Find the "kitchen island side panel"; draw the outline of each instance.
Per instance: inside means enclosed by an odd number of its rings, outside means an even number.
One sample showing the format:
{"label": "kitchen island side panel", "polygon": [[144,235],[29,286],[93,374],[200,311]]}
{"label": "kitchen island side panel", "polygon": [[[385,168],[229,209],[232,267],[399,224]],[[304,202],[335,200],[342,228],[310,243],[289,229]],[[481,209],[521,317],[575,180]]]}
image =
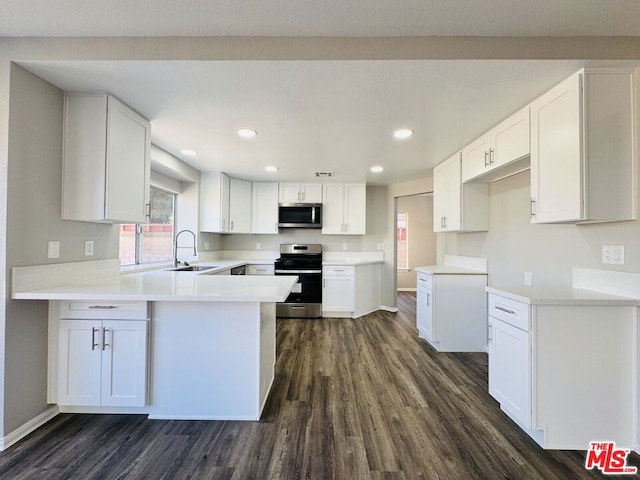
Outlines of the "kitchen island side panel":
{"label": "kitchen island side panel", "polygon": [[258,420],[260,415],[260,302],[154,302],[151,362],[151,394],[150,418],[163,419]]}

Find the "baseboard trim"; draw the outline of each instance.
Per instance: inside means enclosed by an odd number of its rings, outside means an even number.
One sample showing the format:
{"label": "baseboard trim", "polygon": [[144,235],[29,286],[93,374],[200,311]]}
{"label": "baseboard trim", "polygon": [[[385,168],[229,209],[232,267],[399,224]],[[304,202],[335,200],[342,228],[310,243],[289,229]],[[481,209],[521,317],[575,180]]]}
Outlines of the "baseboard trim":
{"label": "baseboard trim", "polygon": [[417,292],[417,288],[397,288],[397,291],[400,292]]}
{"label": "baseboard trim", "polygon": [[387,311],[387,312],[396,313],[399,311],[398,307],[391,307],[382,305],[381,307],[380,305],[380,310]]}
{"label": "baseboard trim", "polygon": [[60,411],[57,405],[51,407],[34,418],[0,439],[0,451],[3,451],[16,443],[58,415]]}

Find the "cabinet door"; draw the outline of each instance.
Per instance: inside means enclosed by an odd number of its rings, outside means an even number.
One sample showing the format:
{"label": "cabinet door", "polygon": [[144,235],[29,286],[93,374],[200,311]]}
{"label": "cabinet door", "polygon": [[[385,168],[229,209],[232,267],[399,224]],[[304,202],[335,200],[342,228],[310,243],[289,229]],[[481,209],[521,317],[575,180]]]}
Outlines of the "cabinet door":
{"label": "cabinet door", "polygon": [[531,104],[531,172],[532,222],[553,222],[579,220],[583,215],[581,136],[581,74],[575,74],[542,96]]}
{"label": "cabinet door", "polygon": [[222,173],[203,173],[201,176],[200,193],[200,231],[218,233],[227,231],[229,224],[229,188],[230,186],[229,177]]}
{"label": "cabinet door", "polygon": [[487,133],[467,146],[462,151],[462,181],[466,181],[484,173],[490,166],[490,135]]}
{"label": "cabinet door", "polygon": [[253,207],[252,210],[252,233],[267,234],[278,234],[278,196],[279,192],[277,183],[253,183],[252,198]]}
{"label": "cabinet door", "polygon": [[433,293],[432,289],[426,287],[420,277],[418,278],[417,293],[417,310],[416,314],[417,318],[417,327],[419,331],[419,336],[426,338],[431,341],[434,341],[433,306]]}
{"label": "cabinet door", "polygon": [[60,319],[59,323],[58,366],[58,405],[100,406],[101,378],[101,321]]}
{"label": "cabinet door", "polygon": [[322,203],[323,193],[322,183],[315,182],[317,183],[304,183],[300,184],[301,201],[304,203]]}
{"label": "cabinet door", "polygon": [[447,177],[447,208],[445,216],[445,231],[457,231],[461,229],[461,203],[462,199],[461,168],[461,162],[459,154],[455,156],[446,162]]}
{"label": "cabinet door", "polygon": [[366,184],[344,184],[344,233],[354,235],[364,235],[366,232]]}
{"label": "cabinet door", "polygon": [[220,174],[220,198],[219,203],[220,207],[221,232],[229,232],[230,226],[230,178],[224,174]]}
{"label": "cabinet door", "polygon": [[228,231],[231,233],[250,233],[251,229],[251,182],[249,181],[231,178],[229,186],[229,227]]}
{"label": "cabinet door", "polygon": [[323,288],[322,307],[323,311],[329,312],[333,311],[340,312],[350,312],[354,310],[354,276],[323,276]]}
{"label": "cabinet door", "polygon": [[530,133],[529,108],[528,106],[497,125],[491,132],[490,167],[495,168],[501,166],[526,156],[530,154]]}
{"label": "cabinet door", "polygon": [[146,223],[147,204],[149,200],[150,154],[150,125],[148,121],[114,98],[108,96],[107,161],[106,169],[107,175],[107,186],[105,204],[105,218],[110,220],[129,223]]}
{"label": "cabinet door", "polygon": [[434,194],[433,207],[434,211],[433,218],[433,232],[440,232],[445,231],[444,224],[444,218],[447,212],[448,198],[448,187],[446,162],[440,164],[433,169],[433,184]]}
{"label": "cabinet door", "polygon": [[341,183],[323,183],[322,216],[322,234],[340,234],[344,233],[344,210],[345,206],[344,195],[344,185]]}
{"label": "cabinet door", "polygon": [[531,429],[531,384],[532,380],[531,371],[531,342],[529,333],[490,316],[489,321],[489,392],[500,404],[502,409],[508,412],[526,427]]}
{"label": "cabinet door", "polygon": [[279,203],[299,203],[302,201],[300,189],[300,184],[296,182],[297,183],[279,183]]}
{"label": "cabinet door", "polygon": [[104,320],[102,324],[102,381],[101,406],[116,406],[141,407],[146,405],[147,377],[147,321],[108,321]]}

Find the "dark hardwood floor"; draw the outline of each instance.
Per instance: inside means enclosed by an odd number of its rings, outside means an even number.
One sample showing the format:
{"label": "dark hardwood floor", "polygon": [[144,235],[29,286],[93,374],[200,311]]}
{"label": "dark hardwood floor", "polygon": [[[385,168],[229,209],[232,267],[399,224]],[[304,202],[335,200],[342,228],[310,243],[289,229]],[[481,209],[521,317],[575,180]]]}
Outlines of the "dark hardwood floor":
{"label": "dark hardwood floor", "polygon": [[[261,422],[159,421],[136,415],[61,415],[0,455],[0,479],[321,479],[548,479],[570,479],[604,477],[584,469],[585,452],[542,450],[503,414],[487,391],[487,354],[462,354],[437,353],[417,337],[415,326],[415,295],[406,293],[399,296],[400,314],[378,312],[359,319],[278,320],[276,379]],[[638,455],[629,460],[638,466]]]}

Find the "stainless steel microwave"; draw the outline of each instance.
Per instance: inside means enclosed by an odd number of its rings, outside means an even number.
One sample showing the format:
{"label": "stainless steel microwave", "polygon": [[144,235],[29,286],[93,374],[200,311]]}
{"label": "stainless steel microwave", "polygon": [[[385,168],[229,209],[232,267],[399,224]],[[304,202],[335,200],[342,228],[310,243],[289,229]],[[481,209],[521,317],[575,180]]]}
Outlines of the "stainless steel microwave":
{"label": "stainless steel microwave", "polygon": [[279,209],[278,228],[322,228],[322,204],[279,203]]}

